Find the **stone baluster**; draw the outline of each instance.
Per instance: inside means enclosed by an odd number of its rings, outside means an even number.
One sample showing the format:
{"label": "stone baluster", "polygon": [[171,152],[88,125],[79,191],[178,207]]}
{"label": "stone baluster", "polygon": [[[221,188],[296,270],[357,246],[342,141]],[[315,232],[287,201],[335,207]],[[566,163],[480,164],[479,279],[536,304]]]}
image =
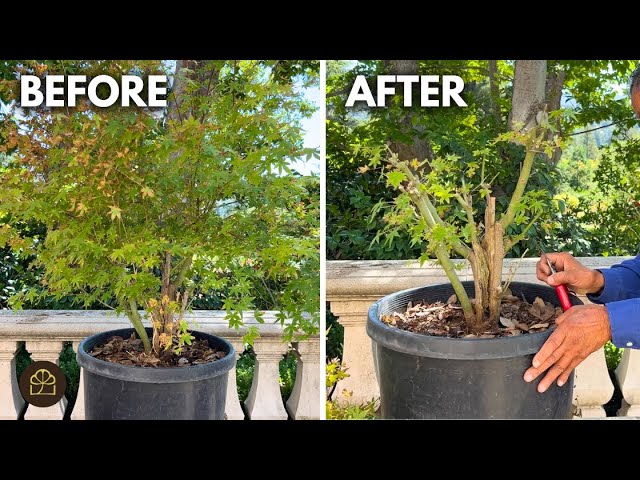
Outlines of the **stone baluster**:
{"label": "stone baluster", "polygon": [[[71,420],[85,420],[85,404],[84,400],[85,396],[84,387],[84,372],[83,368],[80,368],[80,373],[78,389],[77,397],[71,415]],[[76,353],[79,347],[80,341],[73,341],[73,348]]]}
{"label": "stone baluster", "polygon": [[294,343],[298,358],[295,383],[291,394],[286,403],[286,408],[290,415],[294,420],[314,419],[320,419],[320,345],[318,337],[305,341]]}
{"label": "stone baluster", "polygon": [[16,377],[15,356],[20,347],[20,343],[15,341],[0,341],[0,420],[17,420],[22,411],[25,403],[20,393],[18,386],[18,380]]}
{"label": "stone baluster", "polygon": [[282,337],[259,337],[254,342],[254,351],[256,355],[255,369],[252,384],[245,406],[248,417],[253,420],[286,420],[288,416],[283,404],[279,384],[279,363],[288,349],[288,344],[282,341]]}
{"label": "stone baluster", "polygon": [[337,316],[339,322],[344,328],[344,344],[342,362],[348,369],[349,377],[339,382],[332,399],[340,404],[348,401],[340,394],[344,390],[352,392],[352,396],[347,400],[352,403],[363,403],[379,397],[379,388],[374,366],[374,362],[372,350],[372,342],[366,331],[366,326],[368,311],[375,299],[358,300],[354,299],[342,301],[331,301],[330,307],[333,314]]}
{"label": "stone baluster", "polygon": [[[26,340],[26,348],[34,361],[48,361],[57,364],[59,363],[59,356],[63,348],[63,341],[33,340]],[[50,407],[42,408],[35,407],[30,404],[25,415],[25,419],[30,420],[59,420],[63,418],[67,404],[66,398],[63,397],[58,403]]]}
{"label": "stone baluster", "polygon": [[617,413],[618,416],[640,417],[640,350],[635,349],[626,348],[621,359],[620,363],[615,371],[615,374],[621,389],[624,398],[621,407]]}
{"label": "stone baluster", "polygon": [[582,418],[591,418],[606,417],[606,412],[602,406],[610,400],[614,391],[614,386],[609,376],[604,353],[604,348],[600,348],[584,360],[575,370],[574,391],[574,403],[578,410],[578,415]]}
{"label": "stone baluster", "polygon": [[[244,420],[245,415],[242,409],[238,395],[237,384],[236,370],[235,368],[229,371],[228,377],[227,392],[225,411],[225,416],[227,420]],[[244,345],[241,338],[226,338],[233,346],[236,352],[236,359],[237,361],[244,350]]]}

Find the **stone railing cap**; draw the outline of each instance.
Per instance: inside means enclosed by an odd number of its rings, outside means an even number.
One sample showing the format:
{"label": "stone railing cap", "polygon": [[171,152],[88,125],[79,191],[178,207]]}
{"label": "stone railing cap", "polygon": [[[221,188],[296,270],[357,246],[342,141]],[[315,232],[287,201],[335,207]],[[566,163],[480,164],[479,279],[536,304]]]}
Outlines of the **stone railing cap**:
{"label": "stone railing cap", "polygon": [[[370,261],[338,260],[327,262],[326,277],[327,281],[326,294],[329,301],[336,298],[357,297],[378,297],[401,290],[430,284],[449,283],[440,266],[427,261],[422,267],[417,260],[376,260]],[[535,267],[538,257],[519,259],[505,259],[504,266],[505,276],[511,270],[515,271],[515,280],[537,282],[535,275]],[[578,260],[590,268],[607,268],[631,257],[578,257]],[[472,273],[466,260],[453,260],[459,268],[458,273],[461,280],[473,280]]]}
{"label": "stone railing cap", "polygon": [[[52,340],[80,340],[90,335],[110,329],[126,328],[132,326],[125,315],[116,315],[113,311],[81,310],[22,310],[18,311],[0,310],[0,337],[4,340],[22,340],[36,338],[46,338]],[[192,329],[227,337],[240,337],[247,333],[248,327],[257,326],[262,337],[281,337],[283,333],[283,327],[280,323],[276,323],[276,311],[264,311],[264,323],[259,323],[251,313],[245,313],[243,317],[244,325],[237,330],[229,328],[224,311],[195,311],[184,316]],[[150,324],[145,321],[146,326]]]}

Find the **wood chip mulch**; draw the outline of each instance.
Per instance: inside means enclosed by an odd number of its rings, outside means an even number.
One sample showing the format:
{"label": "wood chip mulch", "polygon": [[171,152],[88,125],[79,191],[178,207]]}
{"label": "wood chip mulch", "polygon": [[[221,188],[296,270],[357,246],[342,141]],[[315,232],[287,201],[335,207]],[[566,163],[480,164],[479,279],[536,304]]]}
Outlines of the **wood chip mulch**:
{"label": "wood chip mulch", "polygon": [[105,344],[94,347],[89,354],[94,357],[112,363],[144,367],[179,367],[209,363],[225,357],[226,353],[222,351],[217,351],[210,347],[207,340],[193,340],[191,345],[185,345],[180,355],[176,355],[169,351],[164,352],[159,356],[145,353],[142,341],[134,333],[131,337],[125,339],[119,336],[110,337]]}
{"label": "wood chip mulch", "polygon": [[462,308],[459,304],[456,295],[451,296],[447,302],[408,304],[406,313],[395,312],[391,315],[385,315],[380,319],[386,324],[404,330],[421,334],[454,338],[488,338],[514,336],[529,333],[535,333],[544,331],[555,326],[555,319],[562,314],[562,309],[542,300],[537,296],[533,304],[513,295],[508,289],[502,299],[500,325],[494,328],[489,328],[479,334],[472,333],[465,324]]}

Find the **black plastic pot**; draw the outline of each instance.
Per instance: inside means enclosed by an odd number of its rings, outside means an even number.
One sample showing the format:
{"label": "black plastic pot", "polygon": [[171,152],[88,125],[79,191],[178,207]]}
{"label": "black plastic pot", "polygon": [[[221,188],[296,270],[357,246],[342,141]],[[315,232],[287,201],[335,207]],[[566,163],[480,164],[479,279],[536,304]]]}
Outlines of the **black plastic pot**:
{"label": "black plastic pot", "polygon": [[[92,357],[88,353],[94,346],[105,343],[112,336],[128,337],[134,332],[132,328],[110,331],[91,336],[82,341],[77,351],[77,362],[83,369],[86,420],[116,419],[121,420],[157,420],[161,419],[204,420],[224,419],[228,373],[236,364],[235,352],[233,346],[222,338],[199,332],[191,332],[198,339],[207,339],[211,347],[226,352],[226,357],[206,364],[184,367],[156,368],[120,365]],[[146,330],[151,336],[151,329]]]}
{"label": "black plastic pot", "polygon": [[[544,375],[529,384],[523,380],[524,371],[531,366],[533,357],[553,331],[492,339],[456,339],[418,334],[401,330],[387,325],[380,321],[380,317],[395,312],[404,312],[408,303],[446,301],[454,292],[450,283],[401,291],[387,296],[372,305],[368,313],[367,332],[372,339],[374,358],[380,389],[381,416],[388,419],[566,419],[572,416],[573,372],[564,387],[558,387],[555,383],[544,393],[537,392],[537,385]],[[509,286],[515,296],[523,295],[530,302],[537,297],[559,306],[555,290],[546,286],[513,281]],[[462,282],[468,293],[473,296],[473,282]],[[574,295],[570,298],[574,305],[583,303]]]}

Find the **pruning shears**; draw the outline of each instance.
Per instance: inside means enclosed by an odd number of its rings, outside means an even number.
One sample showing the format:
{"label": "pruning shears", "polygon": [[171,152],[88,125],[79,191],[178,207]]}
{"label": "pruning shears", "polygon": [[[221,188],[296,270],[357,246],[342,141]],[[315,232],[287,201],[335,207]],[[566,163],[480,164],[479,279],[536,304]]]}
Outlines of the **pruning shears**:
{"label": "pruning shears", "polygon": [[[562,284],[554,287],[560,302],[562,310],[565,311],[569,310],[572,306],[569,296],[568,290],[566,285]],[[558,272],[557,271],[543,250],[541,250],[541,254],[545,256],[546,261],[553,275]]]}

